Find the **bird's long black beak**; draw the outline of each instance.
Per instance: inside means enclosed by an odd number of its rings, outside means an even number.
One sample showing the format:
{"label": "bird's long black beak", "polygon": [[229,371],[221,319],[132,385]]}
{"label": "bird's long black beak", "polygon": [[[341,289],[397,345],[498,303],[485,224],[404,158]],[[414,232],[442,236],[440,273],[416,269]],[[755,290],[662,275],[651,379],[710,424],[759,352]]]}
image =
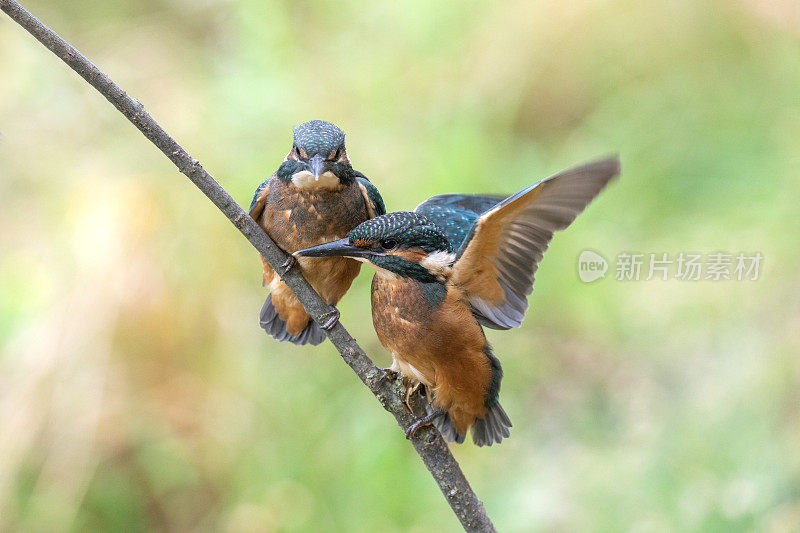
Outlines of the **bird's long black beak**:
{"label": "bird's long black beak", "polygon": [[307,248],[293,253],[294,256],[309,257],[326,257],[333,256],[356,257],[368,257],[374,254],[373,252],[351,245],[346,237],[339,240]]}
{"label": "bird's long black beak", "polygon": [[308,161],[309,169],[314,177],[315,181],[319,180],[320,175],[324,172],[324,164],[325,160],[321,154],[316,154]]}

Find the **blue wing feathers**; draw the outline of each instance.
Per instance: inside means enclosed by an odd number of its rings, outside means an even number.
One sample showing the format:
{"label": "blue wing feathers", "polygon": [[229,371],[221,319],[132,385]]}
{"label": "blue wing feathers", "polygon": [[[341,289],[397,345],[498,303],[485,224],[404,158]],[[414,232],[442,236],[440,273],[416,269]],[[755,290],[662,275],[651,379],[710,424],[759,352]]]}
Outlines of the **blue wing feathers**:
{"label": "blue wing feathers", "polygon": [[443,230],[450,241],[454,250],[458,250],[466,238],[471,228],[480,215],[494,206],[501,201],[503,197],[491,196],[452,194],[446,194],[433,197],[416,207],[415,212],[424,215]]}
{"label": "blue wing feathers", "polygon": [[256,190],[253,196],[248,212],[252,212],[254,207],[256,206],[257,201],[258,197],[262,190],[266,187],[269,180],[270,179],[267,179],[262,182]]}
{"label": "blue wing feathers", "polygon": [[483,213],[504,199],[505,197],[501,196],[483,195],[447,194],[443,194],[428,199],[417,207],[417,211],[432,206],[436,206],[466,209],[478,214]]}
{"label": "blue wing feathers", "polygon": [[373,209],[375,210],[376,216],[380,216],[386,214],[386,210],[384,202],[377,188],[370,182],[368,178],[356,170],[357,177],[356,178],[361,185],[366,189],[369,200],[373,205]]}

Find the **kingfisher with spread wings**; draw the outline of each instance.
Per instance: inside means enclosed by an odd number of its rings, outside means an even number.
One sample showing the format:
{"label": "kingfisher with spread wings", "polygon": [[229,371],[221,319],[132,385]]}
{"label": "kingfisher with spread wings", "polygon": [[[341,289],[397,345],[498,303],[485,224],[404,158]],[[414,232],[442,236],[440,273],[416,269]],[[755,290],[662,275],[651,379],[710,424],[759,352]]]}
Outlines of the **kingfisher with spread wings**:
{"label": "kingfisher with spread wings", "polygon": [[[250,214],[280,248],[288,253],[307,247],[340,239],[362,222],[386,213],[384,203],[376,187],[361,173],[353,169],[345,149],[344,132],[330,122],[313,119],[294,129],[293,146],[275,174],[261,184],[255,192],[250,208]],[[349,288],[360,269],[360,262],[344,257],[334,257],[312,262],[291,257],[283,266],[286,272],[297,262],[305,277],[326,303],[334,306],[321,326],[315,323],[292,292],[262,256],[263,282],[271,290],[260,312],[260,326],[278,341],[315,345],[325,341],[324,329],[332,328],[340,316],[335,306]]]}
{"label": "kingfisher with spread wings", "polygon": [[498,400],[503,371],[483,332],[482,326],[502,330],[520,326],[528,306],[527,296],[533,291],[534,275],[555,231],[564,230],[620,171],[618,158],[608,158],[579,166],[543,180],[507,198],[451,194],[432,197],[411,212],[390,213],[364,222],[341,239],[295,252],[297,257],[348,257],[372,264],[377,270],[372,282],[372,318],[380,341],[393,357],[391,371],[399,372],[414,385],[424,384],[430,404],[429,413],[409,428],[409,435],[425,424],[434,423],[448,441],[463,442],[469,427],[476,445],[492,445],[509,436],[510,420]]}

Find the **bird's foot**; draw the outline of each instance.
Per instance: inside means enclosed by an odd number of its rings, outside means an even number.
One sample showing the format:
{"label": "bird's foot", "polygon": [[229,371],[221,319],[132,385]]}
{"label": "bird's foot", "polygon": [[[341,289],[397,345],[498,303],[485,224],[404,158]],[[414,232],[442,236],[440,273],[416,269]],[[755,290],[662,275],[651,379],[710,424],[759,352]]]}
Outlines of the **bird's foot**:
{"label": "bird's foot", "polygon": [[396,371],[391,369],[391,367],[381,368],[383,367],[378,367],[378,371],[382,372],[382,376],[377,380],[377,383],[380,383],[388,379],[394,382],[398,378],[400,374]]}
{"label": "bird's foot", "polygon": [[320,327],[327,331],[331,330],[338,322],[340,317],[340,311],[335,307],[331,307],[331,311],[322,315],[320,318],[321,320]]}
{"label": "bird's foot", "polygon": [[293,255],[289,254],[286,260],[281,266],[284,269],[283,272],[284,275],[290,271],[295,265],[297,262],[296,258]]}
{"label": "bird's foot", "polygon": [[404,403],[409,412],[414,412],[410,404],[411,399],[413,394],[417,392],[423,384],[421,382],[417,382],[416,384],[410,387],[407,387],[405,396]]}
{"label": "bird's foot", "polygon": [[405,432],[406,438],[409,439],[414,436],[417,431],[422,427],[431,425],[435,419],[445,414],[445,413],[441,408],[437,408],[431,413],[423,418],[419,419],[410,426]]}

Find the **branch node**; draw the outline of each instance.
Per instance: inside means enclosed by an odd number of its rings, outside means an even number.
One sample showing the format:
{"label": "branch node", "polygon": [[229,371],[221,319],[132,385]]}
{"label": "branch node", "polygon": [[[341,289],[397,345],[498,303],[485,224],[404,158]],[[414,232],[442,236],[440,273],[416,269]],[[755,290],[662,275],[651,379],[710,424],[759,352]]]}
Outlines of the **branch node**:
{"label": "branch node", "polygon": [[241,214],[236,215],[234,219],[232,221],[237,228],[241,230],[245,228],[246,224],[245,220],[248,216],[243,214],[239,213]]}

